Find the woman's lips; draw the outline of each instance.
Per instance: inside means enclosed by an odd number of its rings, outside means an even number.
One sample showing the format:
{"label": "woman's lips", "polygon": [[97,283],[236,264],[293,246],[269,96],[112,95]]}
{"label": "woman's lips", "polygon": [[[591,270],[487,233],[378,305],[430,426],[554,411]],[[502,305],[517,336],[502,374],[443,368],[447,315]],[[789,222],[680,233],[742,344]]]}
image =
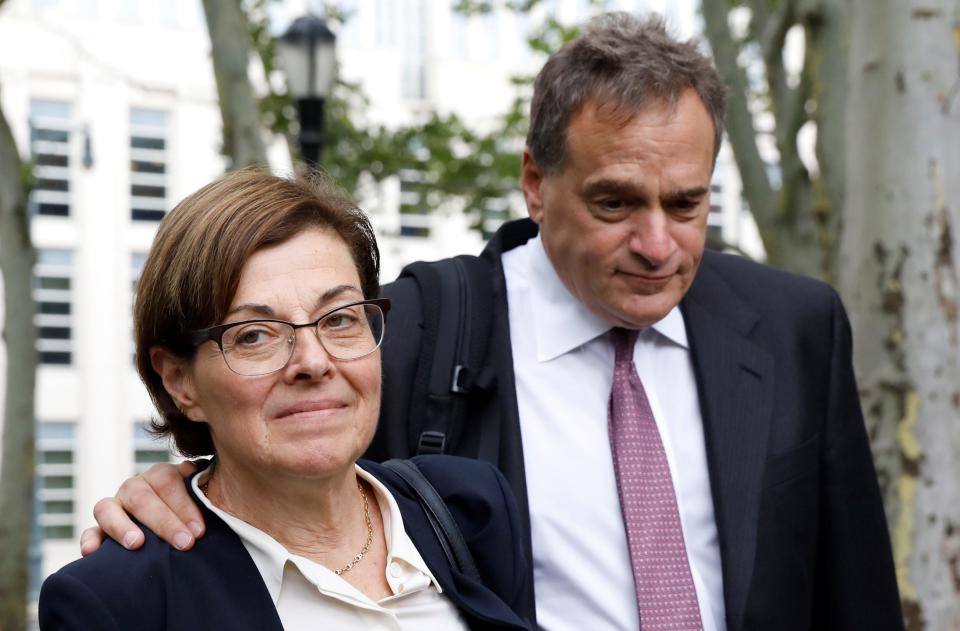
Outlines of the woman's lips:
{"label": "woman's lips", "polygon": [[274,415],[274,420],[282,420],[291,419],[292,417],[331,413],[347,407],[346,402],[339,400],[325,399],[322,400],[299,402],[281,409],[280,412]]}

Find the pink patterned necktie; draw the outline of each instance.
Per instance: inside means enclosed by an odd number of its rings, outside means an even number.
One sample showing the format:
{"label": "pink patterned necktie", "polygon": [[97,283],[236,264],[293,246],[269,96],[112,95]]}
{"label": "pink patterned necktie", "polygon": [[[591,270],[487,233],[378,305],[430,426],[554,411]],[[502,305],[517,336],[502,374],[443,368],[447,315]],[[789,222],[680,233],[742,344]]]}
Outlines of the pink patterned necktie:
{"label": "pink patterned necktie", "polygon": [[661,438],[649,403],[633,362],[633,352],[639,331],[614,328],[611,333],[615,349],[614,381],[609,406],[609,431],[613,460],[635,582],[642,631],[702,631],[702,626],[698,603],[686,552],[673,483]]}

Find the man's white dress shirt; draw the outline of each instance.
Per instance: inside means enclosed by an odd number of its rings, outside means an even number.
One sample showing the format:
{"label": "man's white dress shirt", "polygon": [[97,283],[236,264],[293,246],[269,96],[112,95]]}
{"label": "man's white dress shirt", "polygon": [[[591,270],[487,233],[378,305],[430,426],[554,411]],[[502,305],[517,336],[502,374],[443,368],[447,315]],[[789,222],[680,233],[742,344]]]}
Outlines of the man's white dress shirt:
{"label": "man's white dress shirt", "polygon": [[[538,624],[547,631],[578,631],[637,630],[639,626],[634,582],[611,456],[608,429],[608,404],[613,381],[614,351],[608,332],[611,327],[576,300],[559,279],[538,237],[502,255],[507,285],[510,330],[531,522]],[[658,425],[676,491],[679,513],[705,631],[725,630],[719,545],[708,471],[701,412],[683,318],[679,308],[674,308],[664,319],[640,333],[633,358]]]}
{"label": "man's white dress shirt", "polygon": [[275,605],[285,631],[312,631],[319,629],[334,631],[374,630],[393,631],[441,631],[466,629],[455,607],[441,594],[442,590],[404,530],[401,514],[392,495],[379,481],[357,466],[357,475],[371,485],[381,512],[387,543],[386,579],[393,594],[375,602],[329,569],[307,558],[290,553],[276,540],[264,532],[213,505],[198,486],[199,475],[193,478],[191,484],[198,497],[238,535],[256,565]]}

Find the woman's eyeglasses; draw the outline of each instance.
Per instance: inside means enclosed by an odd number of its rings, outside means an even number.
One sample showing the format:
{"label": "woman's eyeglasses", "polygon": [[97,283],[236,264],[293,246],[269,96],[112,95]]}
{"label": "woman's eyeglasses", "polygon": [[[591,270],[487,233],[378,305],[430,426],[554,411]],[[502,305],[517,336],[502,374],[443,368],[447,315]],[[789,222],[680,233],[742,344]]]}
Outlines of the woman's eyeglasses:
{"label": "woman's eyeglasses", "polygon": [[211,340],[217,343],[227,365],[231,371],[244,376],[260,376],[278,371],[286,366],[293,354],[297,337],[297,329],[312,327],[322,347],[333,358],[343,361],[360,359],[376,351],[383,339],[385,315],[390,305],[389,299],[370,299],[341,306],[324,314],[314,321],[302,324],[295,324],[287,321],[271,319],[248,320],[220,325],[192,332],[191,341],[195,346]]}

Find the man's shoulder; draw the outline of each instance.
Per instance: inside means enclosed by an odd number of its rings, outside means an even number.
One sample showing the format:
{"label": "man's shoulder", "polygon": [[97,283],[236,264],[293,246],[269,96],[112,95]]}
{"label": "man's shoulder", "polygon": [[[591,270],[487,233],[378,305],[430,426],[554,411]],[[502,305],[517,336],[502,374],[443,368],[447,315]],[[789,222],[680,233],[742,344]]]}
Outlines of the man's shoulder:
{"label": "man's shoulder", "polygon": [[759,302],[769,304],[804,301],[817,303],[834,302],[837,292],[828,284],[820,280],[778,269],[742,256],[707,250],[704,255],[695,283],[706,284],[721,284],[737,296],[749,302]]}

